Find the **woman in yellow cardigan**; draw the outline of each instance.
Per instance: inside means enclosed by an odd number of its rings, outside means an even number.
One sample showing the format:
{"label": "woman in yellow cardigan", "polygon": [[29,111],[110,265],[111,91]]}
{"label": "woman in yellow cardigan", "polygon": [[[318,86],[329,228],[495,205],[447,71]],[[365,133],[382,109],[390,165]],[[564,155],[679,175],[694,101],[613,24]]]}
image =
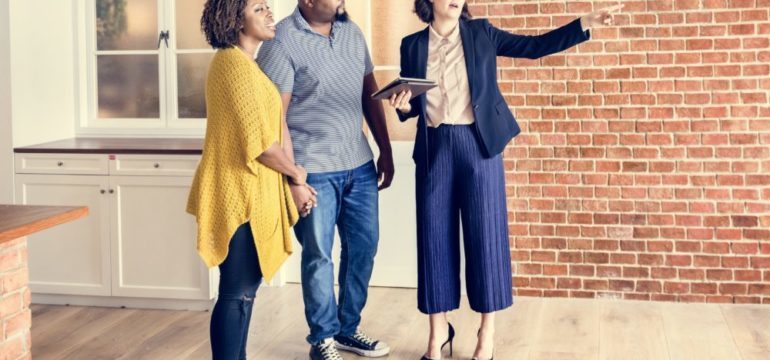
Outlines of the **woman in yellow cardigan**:
{"label": "woman in yellow cardigan", "polygon": [[265,0],[207,0],[200,24],[209,44],[218,50],[210,65],[206,86],[207,126],[202,158],[195,175],[186,211],[196,216],[198,225],[197,250],[208,267],[220,266],[219,296],[212,314],[210,332],[213,359],[244,359],[250,317],[256,291],[263,277],[269,281],[292,251],[289,229],[298,219],[298,206],[305,214],[314,204],[313,190],[306,185],[306,193],[296,197],[307,201],[298,205],[294,203],[288,180],[301,185],[306,183],[306,170],[294,164],[290,144],[282,144],[283,134],[287,133],[282,120],[282,103],[276,88],[253,60],[259,44],[275,36],[274,20]]}

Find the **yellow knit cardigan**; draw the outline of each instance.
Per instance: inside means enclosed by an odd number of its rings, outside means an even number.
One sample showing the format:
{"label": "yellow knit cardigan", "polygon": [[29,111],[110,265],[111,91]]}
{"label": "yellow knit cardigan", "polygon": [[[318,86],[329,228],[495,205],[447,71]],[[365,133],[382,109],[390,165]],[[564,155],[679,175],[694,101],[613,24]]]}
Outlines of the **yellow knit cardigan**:
{"label": "yellow knit cardigan", "polygon": [[230,239],[240,225],[250,222],[263,277],[269,281],[292,252],[292,240],[288,229],[298,220],[298,212],[293,202],[286,177],[255,160],[268,147],[282,139],[281,113],[282,109],[281,100],[276,88],[253,60],[249,59],[238,47],[218,51],[211,62],[206,85],[207,125],[202,158],[195,175],[188,200],[187,211],[196,217],[198,226],[197,247],[199,254],[208,267],[218,266],[227,257]]}

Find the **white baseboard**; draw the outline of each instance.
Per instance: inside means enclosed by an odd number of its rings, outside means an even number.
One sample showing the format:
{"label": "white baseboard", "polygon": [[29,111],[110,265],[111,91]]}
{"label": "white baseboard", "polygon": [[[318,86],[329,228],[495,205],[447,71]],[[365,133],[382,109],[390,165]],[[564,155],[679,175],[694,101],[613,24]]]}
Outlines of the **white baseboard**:
{"label": "white baseboard", "polygon": [[209,311],[214,307],[215,300],[190,300],[168,299],[137,298],[115,297],[86,296],[76,295],[61,295],[32,293],[30,301],[34,304],[59,305],[90,306],[145,309],[179,310],[200,311]]}

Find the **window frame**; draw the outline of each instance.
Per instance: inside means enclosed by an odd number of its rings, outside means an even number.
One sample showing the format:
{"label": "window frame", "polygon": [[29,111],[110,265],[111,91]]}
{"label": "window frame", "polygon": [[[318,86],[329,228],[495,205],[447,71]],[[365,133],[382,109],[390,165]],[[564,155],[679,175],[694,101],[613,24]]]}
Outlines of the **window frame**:
{"label": "window frame", "polygon": [[[75,73],[76,95],[76,135],[93,136],[136,136],[159,137],[201,137],[205,134],[206,118],[178,118],[178,67],[177,56],[184,54],[213,54],[217,51],[211,48],[203,49],[178,49],[176,38],[176,4],[184,2],[177,0],[157,0],[158,32],[168,30],[170,34],[167,47],[163,44],[157,50],[97,50],[96,25],[96,0],[80,0],[75,2],[76,34],[76,69]],[[158,59],[159,118],[98,118],[98,99],[97,84],[98,78],[97,59],[98,55],[157,55]]]}

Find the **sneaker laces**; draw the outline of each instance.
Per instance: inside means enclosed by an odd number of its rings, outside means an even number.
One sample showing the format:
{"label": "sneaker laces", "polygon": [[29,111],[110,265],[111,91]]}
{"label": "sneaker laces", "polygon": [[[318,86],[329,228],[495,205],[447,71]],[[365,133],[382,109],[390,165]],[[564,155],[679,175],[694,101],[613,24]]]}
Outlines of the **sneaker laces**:
{"label": "sneaker laces", "polygon": [[320,352],[325,360],[344,360],[338,352],[333,341],[325,344],[320,344]]}
{"label": "sneaker laces", "polygon": [[363,332],[359,329],[357,329],[356,333],[352,336],[353,338],[370,346],[374,345],[376,341],[369,337]]}

